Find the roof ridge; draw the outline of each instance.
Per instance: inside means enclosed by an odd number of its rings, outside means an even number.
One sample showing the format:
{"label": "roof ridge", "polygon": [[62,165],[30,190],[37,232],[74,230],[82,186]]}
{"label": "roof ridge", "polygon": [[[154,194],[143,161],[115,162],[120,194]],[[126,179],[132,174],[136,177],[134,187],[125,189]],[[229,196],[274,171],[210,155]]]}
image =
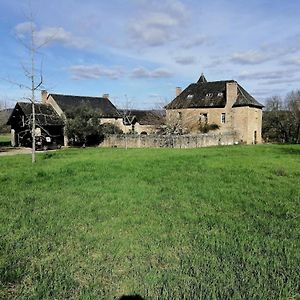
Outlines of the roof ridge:
{"label": "roof ridge", "polygon": [[218,83],[225,82],[223,83],[227,82],[225,83],[230,82],[237,82],[234,80],[219,80],[215,81],[208,81],[203,84],[208,83]]}
{"label": "roof ridge", "polygon": [[[241,93],[244,98],[246,98],[246,97],[241,88],[239,84],[237,84],[237,88]],[[250,96],[251,96],[251,95],[250,94]]]}
{"label": "roof ridge", "polygon": [[90,96],[80,95],[66,94],[50,93],[48,94],[50,95],[65,96],[75,97],[82,98],[92,98],[99,99],[99,98],[103,99],[107,99],[109,100],[108,98],[101,96]]}

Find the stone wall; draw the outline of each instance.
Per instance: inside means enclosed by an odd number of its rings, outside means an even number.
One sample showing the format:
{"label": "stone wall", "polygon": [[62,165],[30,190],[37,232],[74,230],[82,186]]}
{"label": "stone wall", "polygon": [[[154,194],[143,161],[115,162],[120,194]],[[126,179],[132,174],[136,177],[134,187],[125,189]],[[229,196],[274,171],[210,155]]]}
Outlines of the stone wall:
{"label": "stone wall", "polygon": [[[189,132],[195,134],[199,131],[199,119],[202,113],[207,115],[207,122],[210,124],[217,124],[220,128],[214,132],[217,134],[223,134],[227,132],[234,131],[238,134],[238,141],[249,144],[262,143],[261,135],[262,125],[262,109],[247,106],[230,108],[226,106],[225,108],[197,108],[193,109],[189,108],[185,109],[172,109],[166,111],[166,116],[167,124],[171,126],[175,124],[184,130],[182,132]],[[221,114],[225,112],[225,124],[221,123]]]}
{"label": "stone wall", "polygon": [[159,148],[163,147],[174,148],[193,148],[213,146],[220,145],[232,145],[237,143],[238,141],[236,133],[232,132],[228,132],[226,133],[215,134],[207,133],[209,134],[187,135],[121,135],[111,135],[105,138],[105,139],[100,145],[100,147],[141,148]]}

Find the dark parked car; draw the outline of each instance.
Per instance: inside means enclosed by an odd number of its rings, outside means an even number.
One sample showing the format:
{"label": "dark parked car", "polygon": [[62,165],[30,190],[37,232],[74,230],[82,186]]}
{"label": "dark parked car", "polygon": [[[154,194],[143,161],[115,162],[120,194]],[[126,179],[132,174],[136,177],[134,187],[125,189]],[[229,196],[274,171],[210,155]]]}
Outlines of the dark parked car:
{"label": "dark parked car", "polygon": [[59,140],[58,141],[55,137],[45,136],[37,136],[36,139],[36,150],[47,150],[60,149],[62,146],[63,142]]}

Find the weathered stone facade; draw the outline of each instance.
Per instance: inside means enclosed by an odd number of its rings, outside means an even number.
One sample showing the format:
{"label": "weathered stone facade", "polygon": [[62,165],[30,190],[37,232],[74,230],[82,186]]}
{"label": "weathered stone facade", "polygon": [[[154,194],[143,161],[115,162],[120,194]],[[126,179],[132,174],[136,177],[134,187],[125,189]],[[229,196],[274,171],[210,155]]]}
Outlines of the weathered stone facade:
{"label": "weathered stone facade", "polygon": [[219,133],[223,134],[227,132],[235,132],[239,142],[249,144],[262,143],[261,133],[262,123],[262,106],[240,86],[235,81],[211,82],[207,82],[202,74],[197,84],[192,84],[172,101],[166,108],[166,121],[168,125],[172,127],[177,126],[184,133],[198,134],[201,129],[201,125],[206,124],[215,124],[218,129],[213,132],[217,134]]}

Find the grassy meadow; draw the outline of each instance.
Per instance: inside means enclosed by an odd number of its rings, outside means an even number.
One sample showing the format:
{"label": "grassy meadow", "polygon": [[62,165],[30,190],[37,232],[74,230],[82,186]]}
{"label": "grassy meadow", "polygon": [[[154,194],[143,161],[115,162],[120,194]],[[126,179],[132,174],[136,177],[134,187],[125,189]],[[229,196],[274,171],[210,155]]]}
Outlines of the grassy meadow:
{"label": "grassy meadow", "polygon": [[3,146],[10,146],[11,138],[10,134],[0,134],[0,147]]}
{"label": "grassy meadow", "polygon": [[20,155],[0,158],[0,299],[118,299],[123,295],[139,295],[145,299],[300,299],[300,145],[259,145],[203,148],[199,149],[72,149],[38,154],[37,163],[33,166],[29,155]]}

